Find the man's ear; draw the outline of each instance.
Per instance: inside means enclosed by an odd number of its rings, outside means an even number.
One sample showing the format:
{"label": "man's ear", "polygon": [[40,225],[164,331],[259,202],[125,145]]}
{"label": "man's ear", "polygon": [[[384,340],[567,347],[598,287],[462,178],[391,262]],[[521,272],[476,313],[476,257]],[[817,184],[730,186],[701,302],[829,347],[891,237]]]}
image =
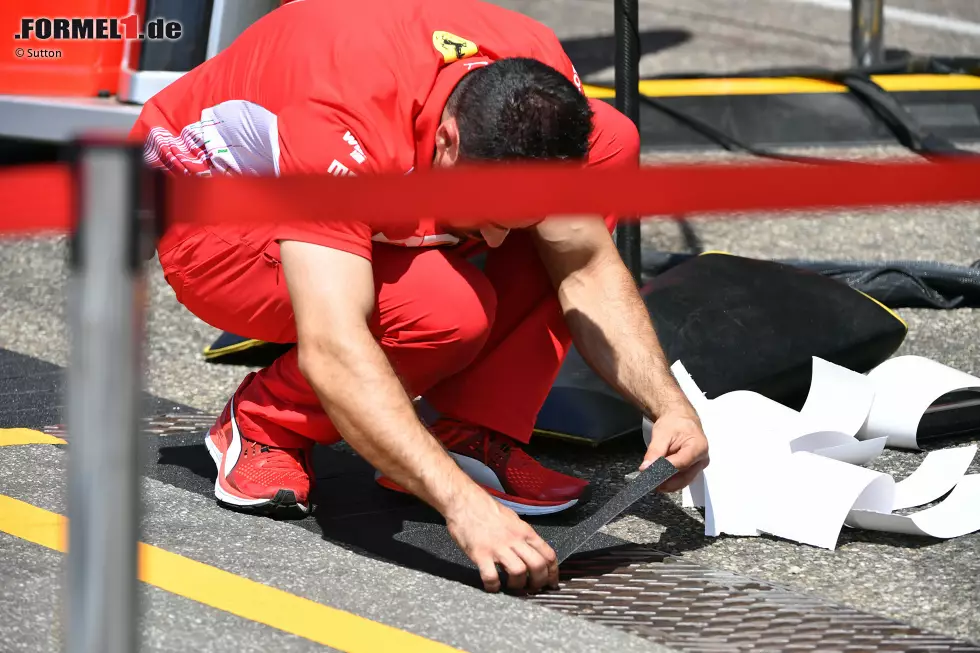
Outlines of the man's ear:
{"label": "man's ear", "polygon": [[433,163],[434,167],[450,167],[455,165],[459,159],[459,134],[458,125],[454,117],[448,117],[442,121],[437,130],[435,136],[435,150]]}

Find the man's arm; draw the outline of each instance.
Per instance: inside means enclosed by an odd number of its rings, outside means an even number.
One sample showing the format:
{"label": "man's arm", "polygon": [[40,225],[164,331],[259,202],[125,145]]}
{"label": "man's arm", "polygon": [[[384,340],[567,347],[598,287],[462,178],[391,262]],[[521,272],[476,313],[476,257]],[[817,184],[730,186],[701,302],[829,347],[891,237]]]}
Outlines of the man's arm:
{"label": "man's arm", "polygon": [[707,463],[707,444],[697,414],[673,377],[646,308],[631,275],[623,263],[604,222],[597,218],[549,218],[535,227],[534,234],[544,264],[556,289],[566,321],[579,352],[596,373],[655,422],[654,439],[644,459],[643,468],[662,454],[682,471],[662,487],[665,492],[679,489],[688,484]]}
{"label": "man's arm", "polygon": [[[472,484],[419,421],[411,402],[385,356],[366,325],[374,306],[373,278],[370,261],[341,251],[289,240],[281,245],[284,269],[296,317],[300,371],[310,382],[338,430],[366,459],[395,481],[441,511],[450,511],[455,501],[467,494]],[[343,283],[329,283],[328,278],[343,279]]]}
{"label": "man's arm", "polygon": [[343,251],[296,241],[286,241],[281,244],[283,266],[296,320],[300,368],[343,438],[375,468],[429,504],[445,516],[452,535],[479,568],[487,590],[496,591],[500,585],[495,563],[500,563],[508,572],[513,590],[523,587],[526,581],[535,588],[557,584],[557,565],[554,552],[526,523],[496,501],[465,474],[419,420],[409,398],[367,324],[375,305],[373,270],[368,259]]}
{"label": "man's arm", "polygon": [[[420,422],[407,395],[369,329],[368,319],[375,307],[373,272],[370,257],[370,226],[358,223],[334,224],[317,231],[315,224],[279,228],[283,266],[297,325],[300,368],[342,436],[375,467],[444,514],[454,511],[454,505],[473,493],[473,484],[459,469]],[[387,161],[378,159],[372,147],[347,126],[354,120],[322,102],[308,101],[285,108],[278,119],[279,157],[276,165],[280,174],[369,174],[386,166]]]}

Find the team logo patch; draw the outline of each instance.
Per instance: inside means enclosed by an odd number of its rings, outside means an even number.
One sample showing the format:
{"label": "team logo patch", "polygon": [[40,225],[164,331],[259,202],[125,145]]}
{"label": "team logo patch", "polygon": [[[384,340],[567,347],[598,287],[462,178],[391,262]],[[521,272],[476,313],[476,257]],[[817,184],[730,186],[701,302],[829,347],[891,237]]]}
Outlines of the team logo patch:
{"label": "team logo patch", "polygon": [[477,54],[478,48],[476,44],[451,33],[443,31],[435,31],[433,34],[433,45],[437,52],[441,54],[445,63],[450,63]]}

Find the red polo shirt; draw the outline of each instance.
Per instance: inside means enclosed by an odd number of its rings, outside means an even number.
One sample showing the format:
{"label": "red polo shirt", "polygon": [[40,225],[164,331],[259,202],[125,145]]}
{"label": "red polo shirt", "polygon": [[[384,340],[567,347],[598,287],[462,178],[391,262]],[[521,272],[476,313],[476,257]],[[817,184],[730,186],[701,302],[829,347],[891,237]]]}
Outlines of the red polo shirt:
{"label": "red polo shirt", "polygon": [[[582,88],[577,74],[552,30],[526,16],[476,0],[294,0],[260,19],[220,54],[181,77],[145,104],[132,134],[145,143],[145,157],[148,163],[180,175],[326,173],[339,175],[416,170],[430,167],[434,151],[434,135],[449,93],[468,70],[504,57],[531,57],[553,66]],[[370,258],[372,242],[391,242],[408,246],[454,244],[456,238],[439,232],[432,221],[424,220],[397,233],[381,233],[362,223],[318,225],[279,229],[275,239],[296,239],[337,248]],[[164,237],[159,251],[176,244],[189,227],[178,227]]]}

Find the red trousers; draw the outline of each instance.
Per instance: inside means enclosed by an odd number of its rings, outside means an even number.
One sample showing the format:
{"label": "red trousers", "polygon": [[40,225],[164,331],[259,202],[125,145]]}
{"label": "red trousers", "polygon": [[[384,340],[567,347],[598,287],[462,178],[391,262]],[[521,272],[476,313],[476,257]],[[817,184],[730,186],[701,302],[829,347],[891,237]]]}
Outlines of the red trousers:
{"label": "red trousers", "polygon": [[[492,429],[526,443],[571,343],[558,298],[528,233],[513,230],[500,248],[489,250],[482,272],[455,249],[402,247],[375,243],[372,255],[377,307],[368,325],[411,396],[423,395],[428,403],[442,414]],[[280,260],[278,243],[261,228],[196,228],[160,250],[163,271],[181,303],[203,321],[220,330],[269,342],[296,342],[296,328]],[[245,437],[276,447],[302,447],[312,441],[328,444],[341,439],[299,368],[295,347],[242,384],[236,395],[236,414]],[[597,115],[588,165],[637,164],[640,138],[631,122],[606,104],[592,102]],[[611,230],[616,220],[611,215],[605,221]]]}

